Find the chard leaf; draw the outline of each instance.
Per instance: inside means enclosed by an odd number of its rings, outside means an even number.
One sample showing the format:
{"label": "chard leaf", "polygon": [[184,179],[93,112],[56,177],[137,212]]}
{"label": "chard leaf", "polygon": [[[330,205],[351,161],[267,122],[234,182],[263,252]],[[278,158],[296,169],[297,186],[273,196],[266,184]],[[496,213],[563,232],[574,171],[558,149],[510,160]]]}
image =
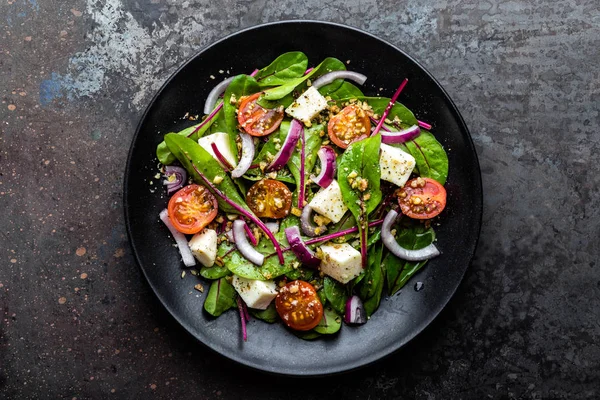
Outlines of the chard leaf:
{"label": "chard leaf", "polygon": [[[381,136],[379,134],[351,144],[339,158],[337,177],[344,202],[358,223],[361,245],[361,252],[363,260],[363,267],[367,267],[366,251],[368,231],[368,216],[376,207],[382,199],[382,193],[380,189],[380,175],[379,152]],[[369,183],[365,191],[360,191],[360,183],[364,178]]]}
{"label": "chard leaf", "polygon": [[443,147],[431,133],[427,131],[421,130],[421,134],[414,139],[405,143],[405,149],[415,158],[416,164],[416,170],[421,177],[428,177],[434,179],[444,186],[448,173],[448,157]]}
{"label": "chard leaf", "polygon": [[[310,128],[304,128],[305,142],[305,182],[316,164],[317,154],[321,146],[322,138],[320,132],[327,128],[322,124],[312,125]],[[287,165],[298,187],[300,185],[301,153],[299,146],[301,146],[301,139],[287,164]],[[297,205],[297,202],[292,203]]]}
{"label": "chard leaf", "polygon": [[[387,119],[393,120],[396,116],[400,119],[401,127],[407,127],[418,123],[417,119],[411,111],[401,103],[396,102],[391,109]],[[338,100],[338,104],[346,102],[352,99],[356,99],[369,104],[372,108],[375,114],[382,115],[391,99],[384,97],[376,97],[360,96],[354,97],[350,96],[343,99]]]}
{"label": "chard leaf", "polygon": [[231,82],[225,91],[223,98],[224,105],[223,108],[225,123],[230,140],[231,149],[236,149],[236,139],[239,134],[236,106],[241,97],[257,93],[261,90],[260,87],[254,78],[248,75],[237,75]]}
{"label": "chard leaf", "polygon": [[358,288],[359,292],[359,297],[361,297],[367,316],[371,316],[377,309],[380,304],[385,278],[381,264],[383,249],[383,243],[381,242],[370,249],[368,257],[368,266]]}
{"label": "chard leaf", "polygon": [[217,317],[229,309],[237,306],[236,301],[237,294],[233,286],[229,283],[225,277],[224,277],[212,283],[206,299],[204,303],[204,309],[210,314]]}

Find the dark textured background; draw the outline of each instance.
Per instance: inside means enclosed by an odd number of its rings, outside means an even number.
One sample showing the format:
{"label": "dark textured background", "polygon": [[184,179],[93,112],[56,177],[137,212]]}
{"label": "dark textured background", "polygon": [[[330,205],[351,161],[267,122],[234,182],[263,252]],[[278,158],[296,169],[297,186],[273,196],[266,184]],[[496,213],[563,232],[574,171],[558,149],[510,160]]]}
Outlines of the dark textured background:
{"label": "dark textured background", "polygon": [[[327,398],[369,399],[388,398],[447,399],[592,399],[600,396],[600,277],[598,271],[599,206],[600,38],[600,6],[597,1],[387,1],[363,0],[294,2],[290,1],[60,0],[0,0],[0,268],[0,398],[185,398],[248,399]],[[402,48],[426,66],[452,96],[470,128],[480,159],[485,197],[482,235],[474,262],[453,301],[430,328],[400,352],[364,370],[332,378],[300,381],[263,375],[237,366],[199,345],[171,320],[152,295],[130,253],[122,213],[122,182],[127,152],[137,123],[149,99],[177,66],[206,44],[242,28],[264,22],[298,18],[334,21],[364,29]]]}

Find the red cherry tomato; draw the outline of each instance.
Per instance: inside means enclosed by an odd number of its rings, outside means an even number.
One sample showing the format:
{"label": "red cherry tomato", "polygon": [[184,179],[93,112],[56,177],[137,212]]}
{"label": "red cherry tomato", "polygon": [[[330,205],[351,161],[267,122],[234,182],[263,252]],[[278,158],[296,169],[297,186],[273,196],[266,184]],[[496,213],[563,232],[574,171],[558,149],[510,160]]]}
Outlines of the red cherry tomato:
{"label": "red cherry tomato", "polygon": [[323,316],[323,306],[314,287],[310,283],[299,280],[295,280],[281,288],[276,298],[276,310],[286,325],[295,330],[306,331],[311,329],[318,325]]}
{"label": "red cherry tomato", "polygon": [[403,188],[398,191],[398,199],[402,212],[410,218],[419,219],[429,219],[439,215],[446,205],[446,190],[440,183],[433,179],[429,178],[423,178],[419,177],[408,181]]}
{"label": "red cherry tomato", "polygon": [[244,131],[253,136],[264,136],[269,134],[276,130],[282,122],[284,115],[283,107],[279,107],[275,109],[267,109],[261,106],[257,102],[261,94],[260,92],[243,99],[238,110],[238,121]]}
{"label": "red cherry tomato", "polygon": [[280,219],[286,217],[289,213],[292,203],[292,193],[288,187],[283,183],[279,181],[270,179],[263,179],[252,186],[249,190],[246,197],[246,202],[252,211],[260,218],[269,218]]}
{"label": "red cherry tomato", "polygon": [[361,108],[355,105],[349,105],[343,109],[329,120],[328,127],[328,133],[331,141],[340,147],[345,149],[352,143],[366,138],[370,133],[371,126],[370,119],[366,112]]}
{"label": "red cherry tomato", "polygon": [[218,204],[214,195],[206,188],[200,185],[192,184],[181,189],[174,194],[169,201],[168,206],[168,214],[171,222],[177,230],[185,234],[193,234],[202,230],[216,217],[218,210]]}

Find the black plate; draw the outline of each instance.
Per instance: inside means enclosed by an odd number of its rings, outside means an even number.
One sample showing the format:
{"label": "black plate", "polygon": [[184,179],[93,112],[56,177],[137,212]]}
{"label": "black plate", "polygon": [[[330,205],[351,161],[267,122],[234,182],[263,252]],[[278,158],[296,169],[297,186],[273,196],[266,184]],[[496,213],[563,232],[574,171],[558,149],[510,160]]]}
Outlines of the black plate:
{"label": "black plate", "polygon": [[[132,144],[125,174],[124,191],[125,220],[134,253],[150,285],[162,303],[181,325],[208,347],[229,358],[251,367],[280,374],[299,375],[323,375],[354,369],[375,361],[399,349],[424,329],[442,310],[456,290],[473,256],[480,231],[482,208],[481,177],[476,153],[467,128],[453,102],[432,76],[414,60],[392,45],[367,33],[348,27],[324,22],[288,21],[259,26],[236,33],[202,50],[178,70],[162,88],[150,104],[139,125]],[[157,216],[167,202],[159,181],[153,177],[157,172],[155,149],[164,134],[192,124],[181,119],[187,112],[201,115],[205,98],[214,85],[227,74],[249,73],[256,67],[265,66],[283,52],[301,50],[309,56],[309,65],[315,65],[328,56],[350,61],[348,68],[369,76],[363,90],[365,94],[391,96],[405,76],[410,80],[400,99],[421,119],[433,124],[433,132],[448,150],[450,171],[447,183],[448,205],[440,225],[436,226],[437,244],[443,254],[433,260],[395,296],[383,299],[379,309],[367,324],[356,328],[343,326],[339,334],[310,341],[300,340],[280,324],[269,324],[256,320],[249,322],[247,343],[242,341],[237,310],[228,312],[217,319],[211,318],[202,309],[205,295],[192,289],[196,278],[191,276],[181,279],[182,264],[172,239]],[[418,280],[425,284],[419,293],[412,288]]]}

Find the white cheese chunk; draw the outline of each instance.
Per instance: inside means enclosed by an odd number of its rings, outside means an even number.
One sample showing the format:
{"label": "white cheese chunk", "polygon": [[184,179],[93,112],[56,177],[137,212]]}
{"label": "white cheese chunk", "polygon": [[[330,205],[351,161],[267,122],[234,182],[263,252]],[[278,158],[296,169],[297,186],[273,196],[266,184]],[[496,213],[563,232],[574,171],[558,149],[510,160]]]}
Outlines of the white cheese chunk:
{"label": "white cheese chunk", "polygon": [[348,209],[344,203],[340,187],[337,181],[333,180],[330,185],[325,188],[320,189],[315,195],[309,204],[310,207],[316,212],[328,218],[335,223],[339,222]]}
{"label": "white cheese chunk", "polygon": [[400,187],[403,187],[409,178],[416,164],[415,160],[413,156],[398,148],[382,143],[380,149],[380,161],[381,179],[392,183]]}
{"label": "white cheese chunk", "polygon": [[231,166],[235,166],[237,163],[237,158],[231,148],[229,137],[227,133],[217,132],[210,135],[205,136],[198,139],[198,144],[212,156],[216,160],[221,164],[221,166],[225,167],[217,157],[215,153],[212,148],[212,143],[214,143],[219,151]]}
{"label": "white cheese chunk", "polygon": [[264,281],[248,279],[235,275],[233,276],[232,285],[247,305],[248,307],[263,310],[267,308],[271,302],[277,295],[276,285],[274,281],[270,280],[268,281]]}
{"label": "white cheese chunk", "polygon": [[307,126],[311,125],[311,120],[319,113],[327,108],[327,100],[313,87],[309,87],[305,92],[294,101],[285,111],[291,117],[301,121]]}
{"label": "white cheese chunk", "polygon": [[341,283],[345,284],[359,275],[362,271],[361,253],[355,249],[348,243],[330,244],[322,245],[320,248],[324,256],[320,265],[320,270],[327,275]]}
{"label": "white cheese chunk", "polygon": [[217,252],[217,234],[215,230],[209,229],[204,229],[203,231],[196,233],[188,243],[191,251],[194,256],[200,263],[206,267],[212,267],[214,264]]}

